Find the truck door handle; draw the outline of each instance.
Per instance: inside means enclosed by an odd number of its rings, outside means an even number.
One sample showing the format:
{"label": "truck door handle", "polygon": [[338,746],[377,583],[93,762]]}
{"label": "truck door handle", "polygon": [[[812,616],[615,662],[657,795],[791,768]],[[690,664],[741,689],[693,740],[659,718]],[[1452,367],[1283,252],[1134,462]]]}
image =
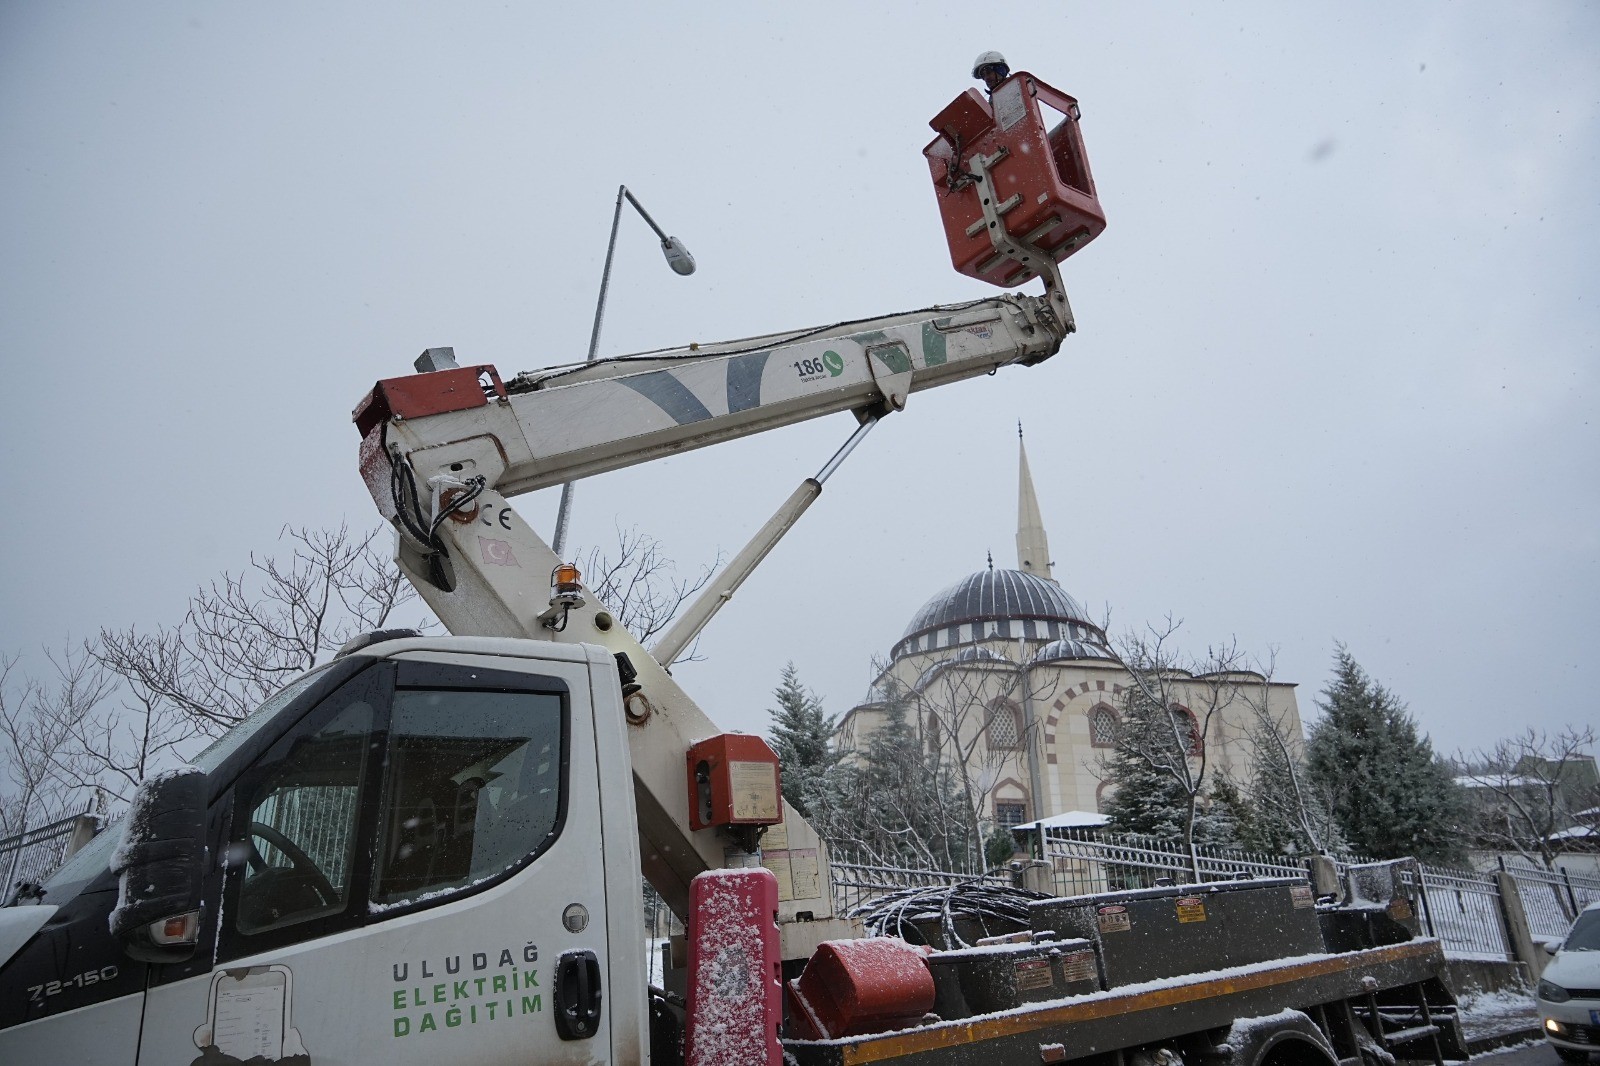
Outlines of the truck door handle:
{"label": "truck door handle", "polygon": [[598,960],[594,952],[586,950],[564,952],[558,959],[555,978],[555,1021],[559,1037],[564,1040],[588,1039],[597,1034],[602,1004],[602,985]]}

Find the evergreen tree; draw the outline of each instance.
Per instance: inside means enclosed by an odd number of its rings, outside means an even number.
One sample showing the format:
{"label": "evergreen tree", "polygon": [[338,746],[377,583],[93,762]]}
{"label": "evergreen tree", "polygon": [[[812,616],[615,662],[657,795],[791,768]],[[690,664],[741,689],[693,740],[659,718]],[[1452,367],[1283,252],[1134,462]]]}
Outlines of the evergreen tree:
{"label": "evergreen tree", "polygon": [[1337,646],[1334,675],[1317,704],[1323,716],[1313,725],[1307,747],[1306,769],[1313,785],[1330,800],[1331,814],[1351,848],[1360,854],[1381,859],[1411,855],[1428,861],[1452,858],[1460,852],[1460,797],[1448,767],[1434,754],[1428,737],[1420,735],[1404,704],[1365,673],[1342,644]]}
{"label": "evergreen tree", "polygon": [[1258,722],[1252,733],[1252,758],[1245,798],[1248,816],[1240,820],[1240,844],[1251,850],[1279,854],[1336,854],[1349,849],[1324,797],[1304,765],[1277,732],[1279,726],[1271,722]]}
{"label": "evergreen tree", "polygon": [[887,702],[883,724],[869,735],[864,752],[837,762],[823,774],[812,796],[813,822],[830,845],[843,854],[861,861],[920,866],[963,872],[982,870],[982,843],[970,830],[960,789],[949,773],[940,772],[936,759],[926,753],[906,712],[906,699],[893,695]]}
{"label": "evergreen tree", "polygon": [[1110,819],[1110,827],[1117,831],[1147,835],[1169,840],[1184,839],[1187,819],[1188,794],[1182,783],[1169,773],[1156,769],[1146,758],[1126,748],[1118,747],[1106,763],[1106,779],[1114,785],[1114,791],[1102,810]]}
{"label": "evergreen tree", "polygon": [[803,815],[810,817],[810,803],[825,774],[837,759],[829,747],[835,724],[834,719],[824,713],[818,696],[802,687],[795,665],[791,662],[784,668],[779,686],[774,690],[776,710],[769,710],[772,720],[769,741],[779,760],[783,797]]}

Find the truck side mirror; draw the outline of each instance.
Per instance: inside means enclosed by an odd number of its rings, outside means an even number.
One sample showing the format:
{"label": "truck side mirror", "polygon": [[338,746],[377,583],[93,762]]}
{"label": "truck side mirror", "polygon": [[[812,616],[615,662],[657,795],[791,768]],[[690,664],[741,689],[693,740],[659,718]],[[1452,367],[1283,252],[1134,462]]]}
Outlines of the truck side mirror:
{"label": "truck side mirror", "polygon": [[130,957],[147,962],[167,963],[184,961],[193,955],[199,934],[202,878],[205,858],[206,775],[195,768],[160,773],[141,784],[131,803],[122,842],[111,859],[111,869],[119,878],[119,899],[110,917],[110,930]]}

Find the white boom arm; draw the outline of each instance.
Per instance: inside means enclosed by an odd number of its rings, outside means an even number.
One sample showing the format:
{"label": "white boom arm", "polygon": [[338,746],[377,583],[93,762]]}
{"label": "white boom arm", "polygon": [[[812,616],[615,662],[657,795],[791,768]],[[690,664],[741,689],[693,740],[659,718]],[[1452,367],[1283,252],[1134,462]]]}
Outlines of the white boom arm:
{"label": "white boom arm", "polygon": [[[627,699],[643,872],[676,913],[686,913],[689,880],[705,869],[741,863],[745,857],[713,830],[691,831],[685,754],[692,744],[721,732],[654,659],[597,603],[554,609],[549,577],[560,561],[506,501],[516,494],[843,410],[853,410],[862,421],[903,408],[910,392],[1052,356],[1073,326],[1049,300],[1010,294],[968,304],[744,341],[678,349],[528,373],[504,383],[492,366],[472,366],[379,381],[354,413],[362,437],[361,470],[378,508],[398,529],[401,568],[452,633],[598,643],[629,657],[641,688]],[[785,918],[814,916],[808,933],[785,929],[807,941],[833,937],[831,895],[825,848],[797,812],[785,805],[784,828],[794,876],[783,886]],[[803,943],[785,944],[785,956],[810,950]]]}

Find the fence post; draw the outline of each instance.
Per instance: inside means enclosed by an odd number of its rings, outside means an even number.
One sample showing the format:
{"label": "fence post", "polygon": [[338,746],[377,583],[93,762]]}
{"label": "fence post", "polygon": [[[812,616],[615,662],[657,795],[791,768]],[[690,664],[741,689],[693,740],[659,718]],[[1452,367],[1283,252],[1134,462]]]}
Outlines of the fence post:
{"label": "fence post", "polygon": [[1526,965],[1533,981],[1538,981],[1550,957],[1544,952],[1542,944],[1536,943],[1532,937],[1518,886],[1514,877],[1509,871],[1503,869],[1496,872],[1495,876],[1498,889],[1507,942],[1516,958]]}
{"label": "fence post", "polygon": [[1581,912],[1583,908],[1579,907],[1574,891],[1568,871],[1564,868],[1560,868],[1560,872],[1567,891],[1568,899],[1571,906],[1571,913],[1574,918]]}
{"label": "fence post", "polygon": [[1326,855],[1311,856],[1309,863],[1309,870],[1314,896],[1319,897],[1332,896],[1339,897],[1342,893],[1337,866],[1334,860]]}
{"label": "fence post", "polygon": [[85,813],[76,816],[70,836],[63,851],[62,858],[63,863],[93,839],[99,831],[99,819],[91,814]]}

